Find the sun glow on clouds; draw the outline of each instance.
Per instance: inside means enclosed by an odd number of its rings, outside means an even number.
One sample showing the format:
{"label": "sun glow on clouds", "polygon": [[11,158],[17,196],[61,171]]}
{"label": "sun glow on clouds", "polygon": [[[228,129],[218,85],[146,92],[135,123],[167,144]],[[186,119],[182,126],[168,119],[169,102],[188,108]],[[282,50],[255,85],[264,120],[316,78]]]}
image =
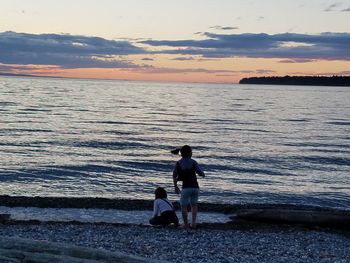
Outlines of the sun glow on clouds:
{"label": "sun glow on clouds", "polygon": [[315,44],[304,43],[300,42],[288,41],[286,42],[281,42],[279,46],[281,48],[286,48],[303,47],[310,47],[314,45]]}
{"label": "sun glow on clouds", "polygon": [[288,33],[271,35],[262,33],[256,34],[227,34],[203,33],[199,39],[175,40],[110,40],[99,37],[70,35],[64,34],[43,34],[39,35],[10,32],[0,33],[0,46],[2,50],[0,54],[0,72],[6,73],[27,74],[66,77],[170,81],[207,82],[237,82],[243,77],[266,75],[293,75],[302,72],[307,74],[346,73],[350,67],[350,55],[347,50],[350,43],[350,33],[294,34]]}

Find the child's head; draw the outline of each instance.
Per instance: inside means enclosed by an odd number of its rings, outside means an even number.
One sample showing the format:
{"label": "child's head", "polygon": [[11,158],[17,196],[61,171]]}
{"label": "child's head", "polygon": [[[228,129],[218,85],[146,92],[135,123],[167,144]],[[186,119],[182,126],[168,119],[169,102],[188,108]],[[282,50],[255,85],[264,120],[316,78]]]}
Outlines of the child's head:
{"label": "child's head", "polygon": [[191,158],[192,156],[192,150],[190,146],[188,145],[184,145],[183,147],[173,150],[170,152],[177,155],[180,151],[182,157],[187,158]]}
{"label": "child's head", "polygon": [[155,191],[155,199],[162,199],[167,198],[167,193],[165,189],[161,187],[158,187]]}
{"label": "child's head", "polygon": [[180,152],[182,157],[189,158],[193,157],[192,156],[192,150],[190,146],[189,145],[185,145],[181,148]]}

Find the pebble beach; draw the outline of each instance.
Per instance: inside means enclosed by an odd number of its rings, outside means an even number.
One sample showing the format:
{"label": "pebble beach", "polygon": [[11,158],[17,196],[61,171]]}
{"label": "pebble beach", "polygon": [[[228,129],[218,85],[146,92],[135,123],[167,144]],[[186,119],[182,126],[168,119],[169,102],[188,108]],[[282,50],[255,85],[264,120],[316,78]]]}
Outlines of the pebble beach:
{"label": "pebble beach", "polygon": [[156,228],[148,226],[121,224],[63,223],[18,222],[0,225],[0,236],[5,237],[16,237],[62,243],[119,252],[143,257],[171,262],[261,262],[304,262],[345,263],[350,261],[350,232],[346,230],[334,230],[319,228],[308,228],[300,226],[254,224],[250,225],[230,224],[208,225],[201,225],[195,230],[187,230],[170,227],[164,228]]}
{"label": "pebble beach", "polygon": [[[102,249],[113,252],[118,252],[153,260],[159,260],[169,262],[257,262],[262,263],[266,262],[335,263],[350,263],[350,230],[348,224],[328,226],[307,225],[265,222],[257,222],[229,218],[235,211],[246,208],[274,209],[278,211],[283,208],[288,210],[311,211],[323,211],[333,215],[342,211],[329,209],[312,207],[299,207],[291,205],[277,206],[253,204],[239,205],[207,204],[201,203],[200,208],[198,229],[191,229],[187,230],[171,226],[167,227],[153,227],[147,224],[151,212],[152,200],[128,200],[128,211],[125,206],[126,201],[115,199],[57,198],[40,198],[0,196],[0,202],[6,206],[0,207],[0,213],[11,215],[11,220],[0,224],[0,235],[2,239],[9,238],[20,238],[93,248]],[[348,215],[348,211],[342,210],[343,215]]]}

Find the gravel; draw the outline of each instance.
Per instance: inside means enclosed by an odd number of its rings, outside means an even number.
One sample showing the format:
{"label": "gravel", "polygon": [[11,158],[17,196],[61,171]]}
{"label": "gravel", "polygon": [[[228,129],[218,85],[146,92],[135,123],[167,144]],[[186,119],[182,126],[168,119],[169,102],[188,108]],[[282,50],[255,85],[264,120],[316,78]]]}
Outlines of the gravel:
{"label": "gravel", "polygon": [[349,232],[333,231],[290,226],[267,227],[239,227],[228,229],[214,229],[203,226],[196,230],[187,230],[171,228],[158,228],[133,225],[91,224],[56,223],[26,224],[8,224],[0,225],[0,236],[28,238],[38,240],[45,240],[53,242],[66,243],[89,247],[106,249],[112,251],[118,251],[139,256],[177,262],[247,262],[251,263],[258,262],[298,262],[341,263],[350,262],[350,237]]}

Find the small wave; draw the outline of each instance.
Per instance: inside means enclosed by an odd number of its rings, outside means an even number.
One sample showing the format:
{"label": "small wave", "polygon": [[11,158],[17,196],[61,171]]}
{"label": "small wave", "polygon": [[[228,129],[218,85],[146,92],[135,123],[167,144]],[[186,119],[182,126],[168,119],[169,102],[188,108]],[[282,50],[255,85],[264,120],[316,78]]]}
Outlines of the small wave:
{"label": "small wave", "polygon": [[86,122],[81,122],[79,123],[84,123],[95,124],[93,123],[100,124],[105,124],[116,125],[120,125],[129,124],[129,122],[117,121],[84,121]]}
{"label": "small wave", "polygon": [[14,102],[10,102],[0,101],[0,106],[17,106],[18,104]]}
{"label": "small wave", "polygon": [[290,175],[290,174],[282,172],[283,171],[276,171],[272,169],[249,168],[233,166],[223,165],[213,165],[201,164],[201,167],[203,167],[203,169],[209,173],[211,172],[218,171],[228,173],[246,173],[251,174],[276,175],[283,176]]}
{"label": "small wave", "polygon": [[159,162],[149,161],[117,161],[116,164],[118,164],[125,168],[132,168],[140,171],[144,173],[145,172],[149,171],[162,172],[171,172],[174,164],[172,162],[166,161]]}
{"label": "small wave", "polygon": [[280,182],[273,181],[264,179],[265,180],[248,179],[234,179],[232,180],[235,184],[246,185],[265,185],[263,186],[270,185],[284,185],[284,183]]}
{"label": "small wave", "polygon": [[229,106],[234,107],[244,107],[247,105],[239,103],[234,103],[236,104],[232,104]]}
{"label": "small wave", "polygon": [[11,129],[2,129],[1,128],[0,133],[8,134],[6,133],[21,132],[25,132],[42,133],[50,133],[54,132],[53,130],[45,129],[36,129],[20,128],[13,128]]}
{"label": "small wave", "polygon": [[333,121],[331,122],[326,122],[329,124],[341,126],[350,126],[350,122],[346,121]]}
{"label": "small wave", "polygon": [[265,109],[259,108],[261,109],[232,109],[232,112],[237,112],[235,111],[242,112],[262,112],[267,110]]}
{"label": "small wave", "polygon": [[281,145],[287,146],[304,147],[315,147],[336,148],[350,148],[350,145],[343,144],[327,143],[309,142],[304,142],[300,143],[294,142],[293,143],[289,142],[290,143],[282,143]]}
{"label": "small wave", "polygon": [[335,150],[329,149],[311,149],[310,152],[314,152],[327,153],[345,154],[350,154],[350,150],[345,150],[339,149]]}
{"label": "small wave", "polygon": [[297,119],[281,119],[281,121],[292,122],[311,122],[312,120],[313,119],[304,118],[301,118]]}
{"label": "small wave", "polygon": [[53,144],[65,146],[69,145],[75,147],[82,147],[100,149],[112,149],[110,150],[116,149],[120,150],[125,149],[135,148],[140,149],[145,149],[145,148],[149,149],[156,146],[147,144],[141,142],[131,141],[124,142],[106,141],[105,142],[101,141],[71,141],[67,142],[63,141],[55,141],[57,142],[53,142]]}
{"label": "small wave", "polygon": [[253,99],[243,98],[237,98],[233,99],[233,101],[250,101]]}
{"label": "small wave", "polygon": [[39,108],[25,108],[27,109],[22,109],[22,112],[51,112],[53,111],[49,109]]}
{"label": "small wave", "polygon": [[303,156],[305,157],[300,157],[301,160],[308,162],[320,164],[338,165],[343,166],[350,166],[350,160],[349,158],[341,157],[332,157],[314,156]]}
{"label": "small wave", "polygon": [[90,176],[81,169],[79,170],[73,170],[66,167],[62,168],[56,167],[46,167],[48,168],[36,169],[29,169],[13,171],[0,171],[0,182],[13,182],[34,183],[48,181],[57,180],[61,180],[70,181],[74,178],[81,177],[86,177]]}
{"label": "small wave", "polygon": [[221,125],[224,124],[228,124],[237,123],[237,121],[233,120],[226,119],[216,118],[210,118],[212,119],[208,119],[204,121],[209,124],[213,123],[217,123]]}
{"label": "small wave", "polygon": [[265,133],[276,133],[274,134],[278,133],[278,132],[267,130],[261,129],[257,129],[241,128],[222,128],[222,130],[233,131],[245,131],[250,132]]}

